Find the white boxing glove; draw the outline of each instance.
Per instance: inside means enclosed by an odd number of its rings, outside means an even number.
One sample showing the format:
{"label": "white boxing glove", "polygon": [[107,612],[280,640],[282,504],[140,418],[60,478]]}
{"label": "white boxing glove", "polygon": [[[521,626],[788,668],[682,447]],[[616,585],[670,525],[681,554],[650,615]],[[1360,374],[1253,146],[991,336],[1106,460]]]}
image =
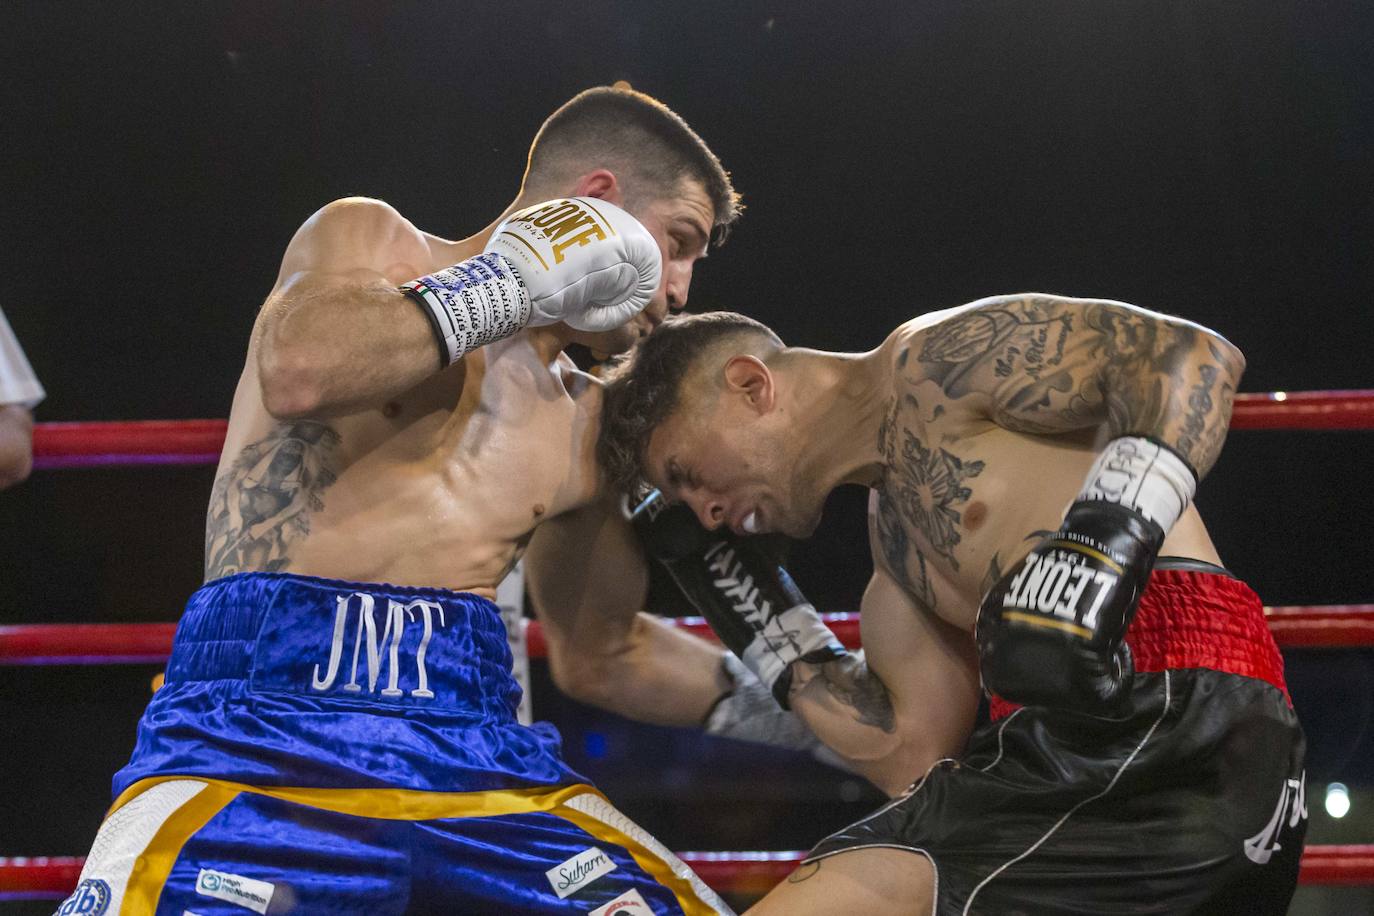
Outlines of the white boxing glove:
{"label": "white boxing glove", "polygon": [[450,365],[472,350],[514,334],[527,325],[542,326],[562,321],[581,331],[604,331],[620,326],[646,307],[659,286],[662,268],[659,244],[635,218],[614,204],[588,198],[566,198],[542,203],[518,212],[496,227],[483,254],[403,284],[399,291],[419,305],[437,340],[441,367]]}
{"label": "white boxing glove", "polygon": [[623,324],[647,306],[659,286],[663,267],[658,243],[639,221],[619,207],[602,200],[580,197],[547,201],[515,213],[495,229],[485,250],[500,255],[513,266],[528,293],[531,309],[529,324],[537,326],[563,322],[581,331],[607,331]]}

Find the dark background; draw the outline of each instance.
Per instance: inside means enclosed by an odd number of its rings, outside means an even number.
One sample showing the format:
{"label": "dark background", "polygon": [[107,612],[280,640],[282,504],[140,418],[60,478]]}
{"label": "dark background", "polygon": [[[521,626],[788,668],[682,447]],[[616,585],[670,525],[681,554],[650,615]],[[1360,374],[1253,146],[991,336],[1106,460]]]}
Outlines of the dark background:
{"label": "dark background", "polygon": [[[1374,317],[1374,7],[1361,3],[1218,0],[1082,2],[657,3],[586,0],[579,3],[11,3],[0,13],[0,301],[48,392],[39,421],[225,416],[253,319],[292,231],[325,201],[355,193],[385,198],[425,230],[456,238],[481,228],[515,196],[529,140],[547,113],[583,87],[624,79],[670,104],[707,139],[732,173],[750,208],[728,245],[698,269],[691,307],[743,309],[774,326],[790,344],[867,350],[906,317],[991,294],[1031,290],[1118,298],[1216,327],[1248,354],[1247,391],[1374,387]],[[172,620],[199,580],[209,467],[35,473],[30,483],[0,496],[0,622]],[[799,848],[862,813],[876,795],[809,761],[668,730],[640,729],[561,699],[536,662],[536,710],[564,727],[570,760],[673,848]],[[1370,433],[1235,433],[1198,499],[1223,557],[1272,604],[1371,601]],[[84,853],[108,801],[108,776],[125,761],[154,668],[0,668],[0,855]],[[1311,840],[1372,842],[1374,660],[1368,652],[1289,653],[1293,694],[1309,731]],[[816,539],[792,551],[796,577],[824,609],[854,609],[868,570],[860,491],[839,492]],[[1321,811],[1326,783],[1352,784],[1353,813],[1338,823]],[[1294,912],[1355,912],[1357,898],[1307,892]]]}

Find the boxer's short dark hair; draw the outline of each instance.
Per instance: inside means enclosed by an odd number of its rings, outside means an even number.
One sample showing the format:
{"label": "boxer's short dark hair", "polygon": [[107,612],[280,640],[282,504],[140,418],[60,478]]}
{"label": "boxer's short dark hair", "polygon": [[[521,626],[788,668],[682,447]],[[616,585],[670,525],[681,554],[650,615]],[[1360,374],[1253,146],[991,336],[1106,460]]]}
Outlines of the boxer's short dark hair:
{"label": "boxer's short dark hair", "polygon": [[597,448],[598,460],[607,482],[619,492],[631,492],[644,478],[642,463],[653,431],[677,408],[681,400],[682,385],[699,359],[719,345],[739,336],[762,337],[779,348],[783,343],[767,325],[735,312],[721,311],[670,317],[608,368]]}
{"label": "boxer's short dark hair", "polygon": [[561,106],[544,122],[531,147],[525,182],[527,186],[562,182],[595,168],[604,167],[616,172],[629,199],[672,197],[685,179],[699,182],[710,198],[714,212],[713,236],[718,244],[743,209],[740,199],[719,159],[679,115],[652,97],[629,88],[597,87],[583,91]]}

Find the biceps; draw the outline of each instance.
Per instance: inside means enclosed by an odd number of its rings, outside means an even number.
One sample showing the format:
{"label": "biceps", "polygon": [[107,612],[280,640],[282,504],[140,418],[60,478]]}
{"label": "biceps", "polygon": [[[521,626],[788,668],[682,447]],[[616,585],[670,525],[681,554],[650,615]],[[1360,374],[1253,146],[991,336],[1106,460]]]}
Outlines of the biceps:
{"label": "biceps", "polygon": [[952,400],[971,396],[983,399],[991,420],[1017,431],[1051,434],[1100,425],[1118,412],[1121,396],[1128,393],[1136,410],[1151,417],[1167,409],[1174,373],[1192,360],[1208,333],[1195,325],[1119,302],[1029,295],[987,300],[930,329],[922,344],[919,360]]}

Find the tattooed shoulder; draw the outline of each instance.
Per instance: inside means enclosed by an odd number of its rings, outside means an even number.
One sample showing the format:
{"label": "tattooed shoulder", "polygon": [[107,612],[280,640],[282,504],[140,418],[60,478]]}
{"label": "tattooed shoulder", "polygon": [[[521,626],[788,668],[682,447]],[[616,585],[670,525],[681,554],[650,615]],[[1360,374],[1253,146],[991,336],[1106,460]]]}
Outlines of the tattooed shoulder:
{"label": "tattooed shoulder", "polygon": [[312,420],[278,424],[267,436],[244,447],[231,465],[215,482],[207,515],[205,581],[243,571],[278,571],[290,564],[291,542],[309,532],[310,516],[324,507],[322,493],[336,481],[336,450],[341,438],[332,427]]}

